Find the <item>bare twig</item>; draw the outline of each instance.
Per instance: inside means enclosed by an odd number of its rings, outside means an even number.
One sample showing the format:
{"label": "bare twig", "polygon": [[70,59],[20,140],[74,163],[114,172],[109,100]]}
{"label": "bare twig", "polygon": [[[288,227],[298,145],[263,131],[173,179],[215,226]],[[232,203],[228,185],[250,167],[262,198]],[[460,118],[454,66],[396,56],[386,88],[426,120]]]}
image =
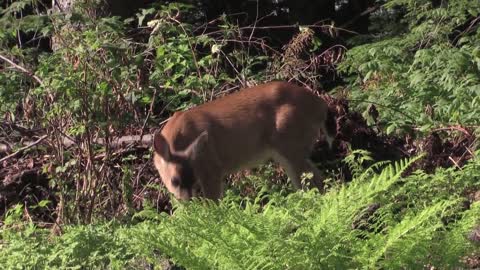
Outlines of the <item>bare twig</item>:
{"label": "bare twig", "polygon": [[8,58],[0,54],[0,59],[8,63],[14,68],[31,77],[37,82],[42,85],[43,85],[43,81],[37,76],[32,72],[21,66],[17,64]]}
{"label": "bare twig", "polygon": [[0,162],[2,162],[16,156],[24,151],[37,145],[47,138],[47,135],[43,135],[43,136],[39,138],[39,139],[32,143],[19,149],[15,152],[0,159]]}
{"label": "bare twig", "polygon": [[348,101],[357,102],[363,102],[372,104],[386,108],[391,110],[404,116],[410,120],[414,123],[416,123],[416,118],[402,111],[391,106],[385,105],[384,104],[368,100],[360,99],[347,99]]}
{"label": "bare twig", "polygon": [[475,157],[476,156],[474,151],[471,150],[476,143],[478,139],[479,138],[475,138],[470,144],[467,148],[466,146],[466,151],[473,157]]}
{"label": "bare twig", "polygon": [[259,8],[259,1],[257,1],[256,4],[256,16],[253,27],[248,40],[250,42],[253,36],[257,22],[258,22]]}
{"label": "bare twig", "polygon": [[453,41],[454,44],[456,44],[460,38],[461,37],[464,35],[469,33],[479,26],[480,26],[480,24],[476,24],[480,21],[480,16],[477,17],[471,21],[470,25],[463,31],[457,35]]}
{"label": "bare twig", "polygon": [[25,202],[24,207],[24,213],[25,215],[28,219],[30,223],[34,223],[33,222],[32,218],[30,214],[27,206]]}
{"label": "bare twig", "polygon": [[246,41],[248,40],[230,39],[224,39],[221,41],[226,42],[230,42],[241,43],[241,44],[245,43],[250,44],[254,44],[259,46],[263,48],[263,49],[267,49],[276,54],[282,54],[270,46],[269,46],[263,42],[258,41],[254,40]]}
{"label": "bare twig", "polygon": [[459,125],[457,126],[450,126],[439,128],[432,130],[432,132],[442,131],[449,130],[449,131],[456,130],[461,132],[470,137],[471,135],[466,129]]}
{"label": "bare twig", "polygon": [[147,123],[153,110],[153,106],[156,99],[157,92],[157,88],[155,86],[154,92],[151,103],[150,102],[150,107],[141,129],[140,140],[143,137],[144,131]]}
{"label": "bare twig", "polygon": [[[320,29],[326,28],[327,29],[333,29],[353,34],[358,34],[357,32],[346,29],[340,27],[336,27],[329,25],[323,25],[316,23],[318,24],[298,25],[300,24],[286,25],[262,26],[249,26],[239,27],[238,30],[248,30],[252,29],[261,30],[284,29],[297,29],[300,27],[310,28],[315,29],[315,28]],[[213,35],[217,34],[222,33],[224,32],[223,28],[222,30],[218,30],[209,32],[204,35]]]}
{"label": "bare twig", "polygon": [[380,5],[376,5],[367,9],[361,13],[357,15],[350,20],[345,23],[339,27],[341,28],[339,29],[345,28],[356,22],[358,19],[370,13],[374,12],[380,8],[382,6]]}
{"label": "bare twig", "polygon": [[170,17],[171,20],[177,23],[184,33],[186,37],[186,39],[189,45],[193,59],[197,72],[198,77],[202,77],[201,71],[199,66],[197,58],[195,52],[194,47],[186,30],[183,26],[181,22],[178,19],[177,21],[177,16],[173,17]]}
{"label": "bare twig", "polygon": [[462,170],[461,166],[459,166],[459,164],[450,156],[447,158],[460,170]]}
{"label": "bare twig", "polygon": [[233,68],[236,73],[236,76],[241,80],[240,72],[238,70],[233,63],[225,53],[221,50],[220,49],[221,54],[223,54],[225,58],[228,62],[232,68]]}

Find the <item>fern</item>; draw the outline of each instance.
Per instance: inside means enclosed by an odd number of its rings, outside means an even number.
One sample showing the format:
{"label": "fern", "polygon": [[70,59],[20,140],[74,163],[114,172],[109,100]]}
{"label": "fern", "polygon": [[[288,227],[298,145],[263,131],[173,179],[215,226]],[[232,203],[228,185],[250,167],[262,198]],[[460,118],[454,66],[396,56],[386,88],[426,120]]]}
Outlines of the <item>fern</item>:
{"label": "fern", "polygon": [[[377,195],[386,190],[399,179],[403,170],[416,159],[391,164],[379,174],[374,176],[369,183],[354,180],[350,185],[333,190],[323,196],[314,191],[291,194],[285,198],[273,198],[259,214],[255,211],[246,211],[236,205],[226,204],[202,206],[202,204],[189,204],[185,207],[177,210],[173,217],[162,222],[163,228],[157,231],[167,232],[159,239],[166,239],[175,235],[190,245],[181,247],[191,250],[188,262],[181,256],[175,256],[175,249],[166,251],[168,255],[178,259],[178,263],[192,269],[206,260],[216,268],[244,269],[246,265],[253,265],[254,257],[260,265],[281,269],[288,267],[304,269],[320,266],[329,267],[349,267],[354,265],[351,260],[345,260],[349,244],[357,233],[351,230],[350,225],[358,210],[372,202]],[[251,206],[251,202],[246,202],[245,209],[260,209]],[[199,257],[192,261],[192,254]]]}
{"label": "fern", "polygon": [[422,212],[407,216],[399,223],[389,229],[388,234],[376,234],[368,240],[374,242],[372,250],[368,250],[366,254],[361,254],[358,258],[367,259],[364,263],[371,268],[378,268],[380,265],[389,269],[397,269],[406,267],[411,268],[421,267],[424,262],[424,258],[428,257],[429,253],[428,247],[436,234],[436,230],[440,229],[443,225],[440,218],[440,213],[456,202],[447,201],[435,204],[426,208]]}
{"label": "fern", "polygon": [[[157,266],[164,265],[167,259],[188,269],[350,269],[354,268],[417,269],[429,265],[441,268],[462,267],[462,258],[472,252],[480,252],[479,247],[469,243],[466,236],[479,221],[480,203],[474,203],[468,210],[462,207],[460,194],[466,189],[478,189],[480,185],[479,159],[474,159],[461,170],[439,170],[433,175],[416,173],[404,179],[403,173],[418,157],[386,165],[379,173],[375,173],[378,167],[368,173],[369,179],[358,177],[347,185],[339,186],[322,195],[315,190],[296,192],[285,196],[278,193],[262,193],[255,199],[243,198],[230,192],[220,203],[198,200],[185,203],[174,203],[175,211],[173,215],[157,214],[147,211],[134,217],[146,220],[138,223],[123,225],[115,222],[85,226],[65,227],[64,235],[50,239],[46,231],[30,226],[20,230],[2,228],[0,235],[1,248],[0,263],[5,269],[32,268],[84,268],[141,269],[151,265]],[[373,212],[367,209],[373,204],[379,206]]]}

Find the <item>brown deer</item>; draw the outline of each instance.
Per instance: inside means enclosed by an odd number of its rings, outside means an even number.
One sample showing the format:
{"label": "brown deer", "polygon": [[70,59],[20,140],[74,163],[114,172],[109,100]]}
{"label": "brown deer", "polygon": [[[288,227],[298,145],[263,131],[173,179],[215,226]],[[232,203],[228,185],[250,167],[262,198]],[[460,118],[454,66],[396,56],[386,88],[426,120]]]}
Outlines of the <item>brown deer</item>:
{"label": "brown deer", "polygon": [[271,82],[243,90],[182,112],[176,112],[160,132],[154,135],[154,164],[165,186],[177,199],[188,199],[201,194],[208,199],[218,199],[223,195],[224,178],[229,174],[245,168],[250,168],[271,159],[277,162],[285,169],[288,176],[297,189],[304,188],[301,179],[302,172],[313,172],[312,183],[323,191],[323,176],[309,159],[313,145],[321,131],[330,146],[336,134],[335,121],[324,100],[305,88],[286,82]]}

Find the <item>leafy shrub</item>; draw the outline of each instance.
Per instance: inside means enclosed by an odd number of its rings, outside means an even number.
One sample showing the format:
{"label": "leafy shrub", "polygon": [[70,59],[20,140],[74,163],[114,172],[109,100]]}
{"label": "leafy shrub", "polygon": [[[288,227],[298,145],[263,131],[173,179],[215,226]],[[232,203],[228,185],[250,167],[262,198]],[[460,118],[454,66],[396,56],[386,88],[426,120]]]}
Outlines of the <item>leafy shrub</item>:
{"label": "leafy shrub", "polygon": [[430,1],[388,1],[385,7],[391,9],[386,11],[394,14],[398,9],[407,11],[403,21],[406,26],[403,32],[398,33],[398,27],[387,33],[383,32],[374,42],[354,47],[348,51],[346,60],[340,65],[340,70],[349,75],[352,83],[351,96],[354,101],[360,102],[359,107],[365,109],[370,102],[377,105],[381,113],[381,120],[387,123],[387,134],[406,126],[419,126],[424,132],[435,126],[460,124],[474,127],[478,121],[480,102],[480,48],[476,42],[480,37],[480,31],[473,27],[454,35],[458,27],[480,14],[480,3],[476,1],[450,1],[445,6],[433,8]]}
{"label": "leafy shrub", "polygon": [[[35,4],[31,1],[18,1],[1,11],[4,15],[0,20],[0,25],[6,28],[0,33],[1,54],[28,71],[19,73],[18,68],[9,68],[0,74],[0,114],[14,123],[26,128],[40,129],[48,134],[49,151],[54,152],[41,161],[45,172],[49,177],[52,190],[58,191],[58,220],[62,222],[89,222],[93,219],[121,213],[129,207],[128,198],[115,193],[111,187],[121,186],[124,161],[115,157],[113,141],[117,136],[147,133],[175,111],[185,109],[246,85],[264,76],[264,72],[254,72],[253,65],[265,64],[267,58],[261,55],[256,56],[244,49],[245,45],[228,48],[231,40],[242,40],[240,31],[226,21],[219,21],[222,31],[214,34],[194,34],[196,26],[187,18],[196,16],[193,6],[176,3],[158,4],[137,14],[138,28],[133,26],[137,20],[94,16],[95,3],[80,3],[68,14],[37,14],[26,17],[16,16],[24,8]],[[54,45],[54,51],[44,51],[17,47],[15,31],[26,33],[40,33],[38,38],[51,38]],[[150,155],[146,154],[130,162],[149,162]],[[102,202],[97,198],[110,198]],[[69,142],[71,147],[65,147],[65,142]],[[42,18],[39,22],[31,18]],[[233,81],[237,86],[231,88]]]}

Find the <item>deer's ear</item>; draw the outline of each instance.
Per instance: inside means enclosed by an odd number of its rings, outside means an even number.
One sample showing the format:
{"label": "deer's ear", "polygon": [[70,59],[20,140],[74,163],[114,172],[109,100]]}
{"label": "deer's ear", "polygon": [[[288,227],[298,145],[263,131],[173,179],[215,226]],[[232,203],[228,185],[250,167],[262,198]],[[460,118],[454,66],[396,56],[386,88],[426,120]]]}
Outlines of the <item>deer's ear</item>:
{"label": "deer's ear", "polygon": [[159,155],[165,160],[169,160],[170,158],[170,149],[168,143],[163,135],[161,135],[159,131],[157,131],[154,136],[153,143],[154,151]]}
{"label": "deer's ear", "polygon": [[208,141],[209,136],[207,131],[204,131],[192,142],[186,151],[187,152],[190,159],[194,160],[201,156],[204,152],[206,149]]}

